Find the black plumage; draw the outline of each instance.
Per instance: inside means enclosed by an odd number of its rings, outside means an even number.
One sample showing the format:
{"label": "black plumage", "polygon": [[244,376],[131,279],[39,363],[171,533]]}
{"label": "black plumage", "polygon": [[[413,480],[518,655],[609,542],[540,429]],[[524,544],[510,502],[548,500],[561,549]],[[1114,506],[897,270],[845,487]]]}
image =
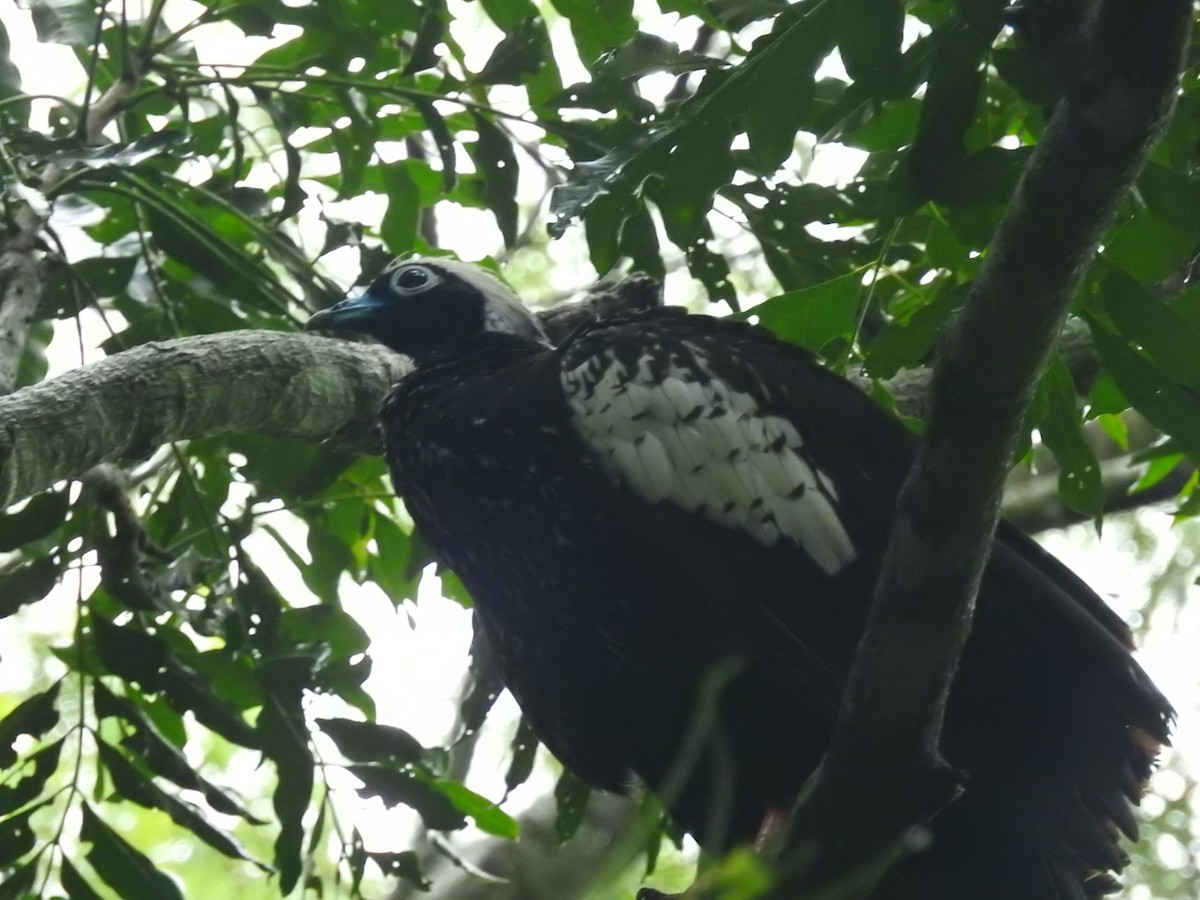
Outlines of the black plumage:
{"label": "black plumage", "polygon": [[[442,259],[395,264],[366,293],[313,316],[308,326],[367,332],[416,361],[383,406],[381,422],[394,484],[424,536],[470,590],[505,681],[541,740],[576,774],[598,787],[621,791],[638,779],[660,793],[677,822],[712,850],[752,839],[769,809],[786,809],[824,751],[888,536],[894,502],[915,450],[908,430],[804,352],[755,327],[666,308],[588,321],[554,347],[501,281],[477,268]],[[950,698],[944,730],[944,755],[969,775],[966,793],[933,823],[931,847],[894,867],[874,897],[991,900],[1082,898],[1104,893],[1124,861],[1117,831],[1136,836],[1131,811],[1167,731],[1172,710],[1131,656],[1126,626],[1087,586],[1030,540],[1002,522],[981,588],[974,625]]]}

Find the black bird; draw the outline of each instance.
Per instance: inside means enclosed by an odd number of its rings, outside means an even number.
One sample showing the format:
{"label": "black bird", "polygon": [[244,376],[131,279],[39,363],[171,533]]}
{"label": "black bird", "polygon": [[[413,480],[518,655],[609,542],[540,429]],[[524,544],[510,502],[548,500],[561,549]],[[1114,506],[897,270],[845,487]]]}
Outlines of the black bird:
{"label": "black bird", "polygon": [[[588,321],[555,346],[501,280],[479,268],[442,258],[395,262],[365,293],[312,316],[307,327],[368,333],[415,362],[381,409],[382,430],[394,484],[426,540],[469,589],[507,685],[542,742],[574,773],[599,788],[620,792],[638,780],[660,794],[677,823],[713,851],[753,838],[770,810],[786,810],[824,752],[885,548],[896,497],[915,450],[909,430],[802,350],[752,326],[664,308]],[[1108,893],[1125,861],[1118,835],[1137,836],[1133,813],[1173,711],[1132,657],[1129,629],[1080,579],[1009,524],[1001,523],[981,588],[974,626],[950,698],[942,739],[946,759],[969,774],[965,794],[933,822],[930,847],[895,866],[873,900],[1071,900]]]}

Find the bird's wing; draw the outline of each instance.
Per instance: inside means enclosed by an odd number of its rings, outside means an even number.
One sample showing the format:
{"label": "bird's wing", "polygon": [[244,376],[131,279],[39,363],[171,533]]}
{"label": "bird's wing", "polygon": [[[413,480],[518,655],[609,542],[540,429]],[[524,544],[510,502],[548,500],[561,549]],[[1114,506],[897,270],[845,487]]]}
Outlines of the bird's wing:
{"label": "bird's wing", "polygon": [[[809,410],[834,378],[796,348],[787,348],[763,332],[720,320],[656,311],[651,314],[604,322],[577,336],[562,352],[561,382],[577,432],[608,473],[650,504],[668,504],[746,534],[767,548],[790,543],[804,552],[825,573],[833,577],[855,561],[859,552],[845,517],[844,482],[861,478],[862,468],[852,459],[836,459],[814,451],[824,441],[810,432],[843,414],[852,416],[871,401],[858,395],[848,410]],[[791,394],[803,393],[808,381],[817,381],[821,390],[800,409]],[[881,418],[877,410],[866,410],[873,419]]]}

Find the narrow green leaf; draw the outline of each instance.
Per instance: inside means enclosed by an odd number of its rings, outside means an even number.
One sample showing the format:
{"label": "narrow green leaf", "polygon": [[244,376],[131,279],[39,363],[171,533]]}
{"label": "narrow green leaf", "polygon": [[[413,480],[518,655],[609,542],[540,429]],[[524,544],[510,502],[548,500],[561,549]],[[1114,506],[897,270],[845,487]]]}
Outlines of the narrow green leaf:
{"label": "narrow green leaf", "polygon": [[447,779],[435,779],[430,785],[447,796],[458,810],[471,818],[479,829],[489,834],[514,841],[519,835],[519,823],[506,813],[494,802],[472,791],[459,782]]}
{"label": "narrow green leaf", "polygon": [[162,872],[144,855],[125,841],[122,837],[101,820],[88,803],[82,802],[82,814],[81,841],[92,844],[85,857],[98,875],[122,897],[135,898],[153,898],[157,900],[183,900],[183,896],[174,880]]}
{"label": "narrow green leaf", "polygon": [[419,190],[410,173],[408,163],[403,162],[380,167],[380,171],[386,188],[388,204],[381,222],[380,233],[385,245],[392,254],[401,255],[415,250],[421,214]]}
{"label": "narrow green leaf", "polygon": [[1054,455],[1060,467],[1058,483],[1060,493],[1067,506],[1092,519],[1098,521],[1103,512],[1104,492],[1098,460],[1084,437],[1082,430],[1082,417],[1078,406],[1072,377],[1061,357],[1056,356],[1044,374],[1039,388],[1040,404],[1045,409],[1037,425],[1044,442]]}
{"label": "narrow green leaf", "polygon": [[476,111],[473,115],[479,139],[473,147],[473,157],[484,179],[484,201],[489,210],[493,213],[506,246],[511,248],[515,245],[518,233],[518,208],[516,196],[518,180],[518,163],[509,137],[498,125]]}
{"label": "narrow green leaf", "polygon": [[17,737],[25,734],[35,738],[41,738],[59,722],[59,713],[56,705],[62,682],[56,682],[49,688],[30,696],[15,707],[0,723],[0,768],[6,768],[14,764],[17,758],[12,746]]}
{"label": "narrow green leaf", "polygon": [[122,744],[141,759],[151,771],[183,788],[201,792],[211,807],[219,812],[240,817],[254,824],[266,824],[261,820],[253,816],[234,798],[221,788],[207,781],[192,768],[181,750],[164,736],[153,722],[137,705],[133,700],[115,695],[98,680],[93,685],[93,699],[96,715],[101,719],[114,717],[122,720],[134,730],[122,740]]}
{"label": "narrow green leaf", "polygon": [[289,693],[277,692],[269,698],[258,719],[257,730],[264,753],[274,762],[278,778],[272,804],[281,827],[274,846],[274,863],[279,872],[281,893],[288,894],[295,887],[303,870],[303,819],[312,795],[314,762],[307,739],[307,728],[300,702],[301,694],[298,689]]}
{"label": "narrow green leaf", "polygon": [[146,777],[124,755],[102,739],[98,744],[98,756],[111,778],[114,789],[121,797],[149,809],[156,809],[166,813],[174,822],[217,851],[231,858],[250,861],[266,872],[269,867],[250,856],[231,836],[217,829],[191,806],[168,794]]}
{"label": "narrow green leaf", "polygon": [[526,718],[522,715],[510,746],[510,764],[505,776],[506,795],[526,781],[531,773],[539,744],[538,740]]}

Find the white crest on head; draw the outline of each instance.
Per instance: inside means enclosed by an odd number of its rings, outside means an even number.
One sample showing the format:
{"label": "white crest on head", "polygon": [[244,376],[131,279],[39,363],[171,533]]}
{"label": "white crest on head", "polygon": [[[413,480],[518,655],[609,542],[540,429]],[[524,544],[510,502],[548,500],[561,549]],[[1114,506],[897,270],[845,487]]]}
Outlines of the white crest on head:
{"label": "white crest on head", "polygon": [[751,395],[736,390],[713,375],[704,349],[686,341],[664,366],[652,370],[646,357],[632,364],[605,350],[562,372],[562,382],[578,433],[597,453],[605,469],[650,503],[668,502],[727,527],[739,529],[769,548],[784,539],[794,541],[826,574],[836,574],[856,559],[856,550],[838,515],[836,485],[809,460],[802,437],[790,420],[762,412]]}

